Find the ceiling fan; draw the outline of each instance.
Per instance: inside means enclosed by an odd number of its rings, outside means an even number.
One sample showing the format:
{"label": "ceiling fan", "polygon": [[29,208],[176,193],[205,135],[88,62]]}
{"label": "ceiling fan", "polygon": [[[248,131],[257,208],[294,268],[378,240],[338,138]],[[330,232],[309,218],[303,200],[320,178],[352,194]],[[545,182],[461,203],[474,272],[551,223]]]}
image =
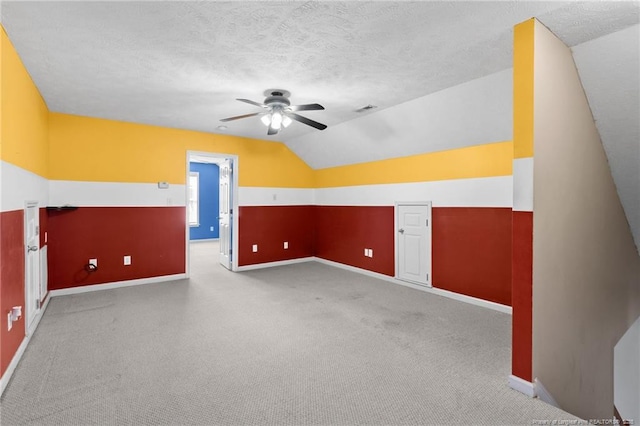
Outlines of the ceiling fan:
{"label": "ceiling fan", "polygon": [[265,111],[237,116],[222,119],[219,121],[226,122],[256,116],[262,116],[261,120],[268,128],[267,135],[276,135],[281,128],[286,127],[294,120],[321,130],[327,129],[326,125],[296,114],[297,111],[325,110],[323,106],[317,103],[300,105],[291,105],[289,100],[290,92],[279,89],[271,89],[264,92],[266,99],[261,103],[246,99],[238,99],[236,100],[263,108]]}

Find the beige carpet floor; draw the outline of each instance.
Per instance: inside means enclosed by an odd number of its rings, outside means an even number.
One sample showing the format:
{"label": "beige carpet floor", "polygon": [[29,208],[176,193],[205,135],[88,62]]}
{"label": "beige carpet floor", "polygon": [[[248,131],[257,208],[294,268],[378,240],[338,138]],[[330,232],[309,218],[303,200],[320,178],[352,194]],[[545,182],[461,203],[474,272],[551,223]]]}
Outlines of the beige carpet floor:
{"label": "beige carpet floor", "polygon": [[574,419],[569,414],[510,389],[506,384],[510,369],[511,316],[314,262],[232,274],[217,264],[217,243],[192,243],[192,272],[191,279],[52,298],[40,325],[1,400],[1,424],[92,425],[328,425],[531,424],[536,420]]}

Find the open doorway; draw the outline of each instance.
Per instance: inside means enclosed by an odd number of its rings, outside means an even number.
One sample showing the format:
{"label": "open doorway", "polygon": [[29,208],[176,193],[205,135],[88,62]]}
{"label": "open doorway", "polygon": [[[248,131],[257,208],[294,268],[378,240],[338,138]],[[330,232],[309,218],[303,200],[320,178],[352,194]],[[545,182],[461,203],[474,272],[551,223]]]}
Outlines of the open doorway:
{"label": "open doorway", "polygon": [[235,271],[237,267],[237,244],[238,218],[236,213],[238,209],[238,185],[237,181],[238,165],[238,156],[228,154],[188,151],[187,154],[185,195],[186,205],[186,237],[186,275],[190,275],[191,244],[200,241],[216,241],[217,253],[212,253],[210,262],[218,262],[227,269]]}
{"label": "open doorway", "polygon": [[219,205],[219,179],[220,159],[194,156],[189,163],[189,170],[187,208],[189,227],[189,239],[191,243],[198,242],[205,242],[219,239],[219,219],[220,214]]}

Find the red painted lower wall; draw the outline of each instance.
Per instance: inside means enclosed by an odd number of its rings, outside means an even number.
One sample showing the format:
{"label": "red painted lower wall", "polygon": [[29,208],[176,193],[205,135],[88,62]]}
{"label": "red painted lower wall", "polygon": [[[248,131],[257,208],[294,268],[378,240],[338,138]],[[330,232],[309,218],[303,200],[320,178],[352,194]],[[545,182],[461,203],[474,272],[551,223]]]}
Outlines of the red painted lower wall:
{"label": "red painted lower wall", "polygon": [[[439,288],[511,306],[511,208],[433,208],[432,250],[433,286]],[[316,256],[322,258],[391,276],[395,275],[394,206],[316,206]],[[364,256],[364,248],[373,248],[374,258]]]}
{"label": "red painted lower wall", "polygon": [[[48,232],[49,290],[183,273],[185,269],[185,207],[81,207],[70,211],[41,211],[41,247]],[[432,244],[433,286],[440,288],[508,305],[514,304],[514,331],[513,372],[520,377],[531,380],[531,246],[532,213],[513,212],[503,208],[437,208],[432,209],[433,239]],[[240,228],[238,262],[241,266],[313,256],[391,276],[395,275],[394,206],[305,206],[244,206],[239,209]],[[0,303],[4,313],[16,304],[24,305],[23,211],[2,213],[2,265]],[[2,369],[3,373],[24,336],[24,325],[21,321],[10,333],[6,332],[6,316],[0,314],[2,345]],[[98,258],[98,271],[90,273],[84,269],[89,258]],[[124,255],[132,255],[132,266],[123,265]],[[364,248],[373,248],[374,258],[364,256]],[[258,252],[251,251],[254,244],[258,244]],[[284,250],[283,241],[289,242],[289,248]]]}
{"label": "red painted lower wall", "polygon": [[[315,242],[316,256],[325,259],[391,276],[395,276],[394,247],[394,206],[316,206],[316,237]],[[364,256],[364,248],[373,248],[373,258]]]}
{"label": "red painted lower wall", "polygon": [[[48,232],[49,290],[183,273],[185,272],[185,207],[80,207],[76,210],[48,211]],[[90,258],[98,258],[98,271],[90,273],[84,269]],[[132,264],[128,266],[123,265],[123,258],[126,254],[132,256]]]}
{"label": "red painted lower wall", "polygon": [[533,213],[514,211],[512,215],[513,220],[512,285],[513,312],[512,317],[512,374],[525,380],[532,381],[532,278],[533,256]]}
{"label": "red painted lower wall", "polygon": [[[240,231],[238,245],[239,252],[238,265],[243,266],[255,264],[309,257],[314,255],[314,228],[315,206],[245,206],[239,208],[239,225]],[[258,244],[258,251],[253,253],[252,248],[254,244]],[[289,243],[289,249],[284,249],[284,241]]]}
{"label": "red painted lower wall", "polygon": [[[54,289],[174,274],[184,273],[184,207],[81,207],[72,211],[50,211],[42,222],[49,232],[49,288]],[[240,224],[238,265],[242,266],[314,256],[391,276],[395,275],[394,242],[394,206],[298,206],[244,206],[239,209]],[[433,283],[435,287],[511,306],[511,208],[433,208]],[[90,274],[84,268],[89,258],[98,258],[98,271]],[[132,266],[123,266],[123,255],[132,255]],[[364,248],[373,248],[374,258],[364,256]],[[258,252],[251,251],[254,244],[258,244]],[[283,241],[289,242],[289,248],[284,250]]]}
{"label": "red painted lower wall", "polygon": [[24,214],[23,210],[0,212],[0,349],[0,376],[4,374],[13,357],[25,336],[25,327],[24,316],[14,323],[11,331],[7,331],[7,315],[13,306],[25,306],[24,276],[25,272],[24,257]]}
{"label": "red painted lower wall", "polygon": [[506,305],[511,305],[511,236],[512,208],[450,208],[440,207],[432,209],[432,236],[433,286],[450,291]]}

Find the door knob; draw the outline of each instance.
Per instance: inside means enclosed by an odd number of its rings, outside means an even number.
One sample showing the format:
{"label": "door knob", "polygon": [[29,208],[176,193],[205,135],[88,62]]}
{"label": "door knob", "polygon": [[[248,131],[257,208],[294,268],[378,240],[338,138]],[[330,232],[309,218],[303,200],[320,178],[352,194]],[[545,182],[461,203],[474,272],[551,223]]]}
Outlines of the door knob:
{"label": "door knob", "polygon": [[38,247],[36,246],[28,246],[28,252],[35,251],[39,250],[38,249]]}
{"label": "door knob", "polygon": [[404,229],[401,228],[397,231],[402,234],[404,233]]}

